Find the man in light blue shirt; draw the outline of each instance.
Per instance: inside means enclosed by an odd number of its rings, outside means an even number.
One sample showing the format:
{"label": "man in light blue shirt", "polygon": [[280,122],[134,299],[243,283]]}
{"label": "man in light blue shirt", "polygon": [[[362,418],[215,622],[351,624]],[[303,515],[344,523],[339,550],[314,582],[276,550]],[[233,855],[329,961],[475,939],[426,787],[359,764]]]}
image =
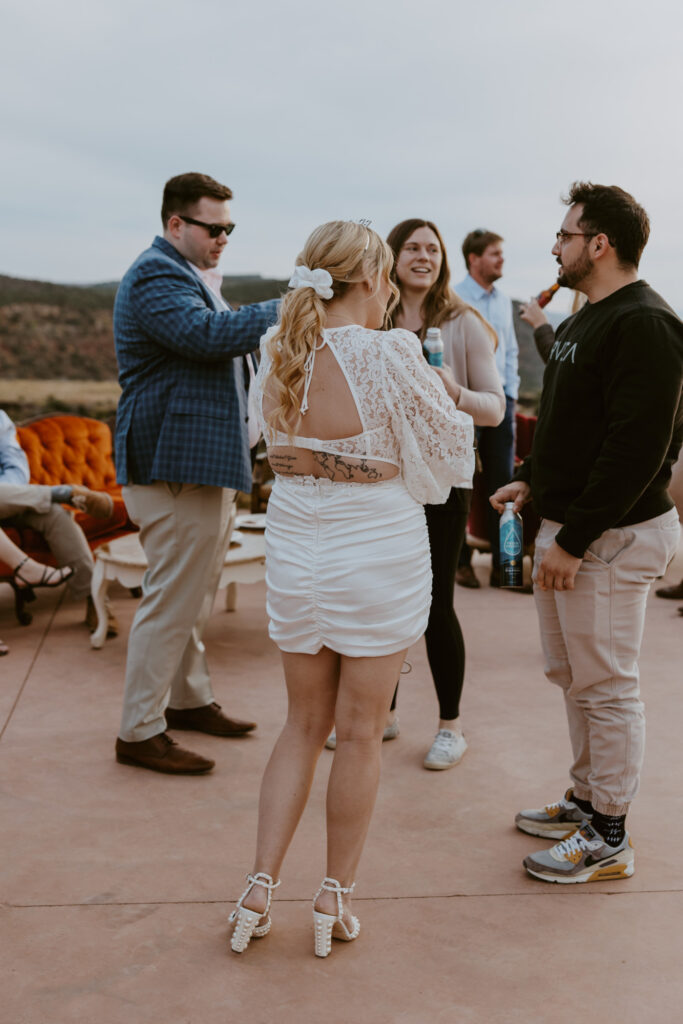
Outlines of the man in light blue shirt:
{"label": "man in light blue shirt", "polygon": [[[516,401],[519,389],[518,346],[513,324],[512,304],[510,299],[494,286],[502,276],[504,262],[502,237],[491,231],[476,229],[468,234],[463,242],[462,251],[468,271],[467,276],[454,288],[458,295],[477,310],[493,327],[499,339],[495,357],[506,398],[506,412],[503,421],[496,427],[482,427],[477,429],[478,447],[484,475],[487,497],[510,479],[514,466]],[[499,516],[488,506],[488,525],[492,556],[491,586],[500,586],[499,573],[498,537]],[[464,544],[455,580],[461,585],[474,588],[480,585],[470,565],[471,550]]]}

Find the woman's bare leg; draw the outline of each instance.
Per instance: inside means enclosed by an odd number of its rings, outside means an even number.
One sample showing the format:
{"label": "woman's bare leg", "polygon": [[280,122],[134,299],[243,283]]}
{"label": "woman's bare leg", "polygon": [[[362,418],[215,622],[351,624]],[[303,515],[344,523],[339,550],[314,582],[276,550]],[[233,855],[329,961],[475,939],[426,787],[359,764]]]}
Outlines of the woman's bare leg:
{"label": "woman's bare leg", "polygon": [[[327,791],[327,875],[347,887],[353,884],[372,815],[380,776],[382,737],[391,700],[406,652],[388,656],[371,658],[342,658],[337,700],[334,714],[337,743]],[[322,913],[337,914],[337,901],[334,893],[322,892],[315,905]],[[346,897],[343,902],[349,914],[349,901]]]}
{"label": "woman's bare leg", "polygon": [[[340,666],[340,656],[324,647],[317,655],[282,653],[289,703],[287,720],[274,748],[265,771],[261,786],[255,872],[264,872],[278,880],[282,863],[307,801],[318,759],[334,721]],[[256,886],[243,902],[251,910],[264,911],[267,896],[266,889]]]}
{"label": "woman's bare leg", "polygon": [[13,569],[26,557],[23,551],[15,544],[12,541],[2,529],[0,529],[0,558],[7,563]]}
{"label": "woman's bare leg", "polygon": [[9,537],[4,531],[0,528],[0,559],[5,562],[14,570],[21,564],[22,586],[29,586],[40,582],[47,567],[42,563],[37,562],[26,555]]}

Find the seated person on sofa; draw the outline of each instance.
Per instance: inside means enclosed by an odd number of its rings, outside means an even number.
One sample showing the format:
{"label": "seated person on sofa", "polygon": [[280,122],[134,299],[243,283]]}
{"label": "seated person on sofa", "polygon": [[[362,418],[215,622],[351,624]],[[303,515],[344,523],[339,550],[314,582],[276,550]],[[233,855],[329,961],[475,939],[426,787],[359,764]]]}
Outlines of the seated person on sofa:
{"label": "seated person on sofa", "polygon": [[[19,588],[55,587],[69,580],[73,574],[72,567],[53,568],[35,561],[28,556],[18,547],[11,540],[0,527],[0,559],[11,568],[14,585]],[[10,648],[0,639],[0,656],[8,654]]]}
{"label": "seated person on sofa", "polygon": [[[92,491],[82,485],[68,484],[51,487],[29,483],[30,476],[28,460],[17,440],[15,426],[4,411],[0,409],[0,520],[7,525],[31,528],[43,534],[48,545],[59,566],[71,566],[74,572],[68,579],[69,590],[76,599],[86,598],[86,622],[94,630],[96,617],[90,598],[93,558],[83,531],[63,505],[71,506],[99,518],[110,518],[113,508],[112,499],[108,493]],[[108,613],[108,635],[115,635],[117,628],[114,618]]]}

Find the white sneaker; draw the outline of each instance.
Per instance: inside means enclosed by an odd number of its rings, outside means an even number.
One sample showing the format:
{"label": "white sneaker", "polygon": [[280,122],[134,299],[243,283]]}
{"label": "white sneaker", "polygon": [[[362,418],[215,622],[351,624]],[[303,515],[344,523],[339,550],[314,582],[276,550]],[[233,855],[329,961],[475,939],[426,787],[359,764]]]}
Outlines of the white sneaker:
{"label": "white sneaker", "polygon": [[[398,716],[395,716],[392,722],[385,727],[383,734],[383,742],[397,738],[400,732]],[[328,737],[325,743],[325,747],[332,750],[336,749],[336,733],[334,729]]]}
{"label": "white sneaker", "polygon": [[422,764],[426,769],[437,770],[449,769],[459,763],[467,749],[467,743],[461,732],[454,732],[449,730],[441,729],[436,735],[432,745]]}
{"label": "white sneaker", "polygon": [[399,722],[398,716],[396,714],[393,721],[385,727],[383,734],[383,741],[387,741],[392,740],[398,737],[400,733]]}

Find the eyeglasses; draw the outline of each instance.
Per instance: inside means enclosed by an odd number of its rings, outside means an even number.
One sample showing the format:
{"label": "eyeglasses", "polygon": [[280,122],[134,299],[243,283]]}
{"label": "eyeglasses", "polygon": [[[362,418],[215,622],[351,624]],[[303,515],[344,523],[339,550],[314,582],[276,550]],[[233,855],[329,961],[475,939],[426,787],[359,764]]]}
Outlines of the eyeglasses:
{"label": "eyeglasses", "polygon": [[576,236],[587,237],[594,237],[594,233],[574,232],[568,232],[561,230],[556,233],[556,239],[559,244],[563,244],[568,238]]}
{"label": "eyeglasses", "polygon": [[209,224],[190,217],[178,214],[181,220],[189,224],[200,226],[206,229],[212,239],[218,238],[225,231],[226,237],[230,235],[236,226],[234,223],[222,224]]}

